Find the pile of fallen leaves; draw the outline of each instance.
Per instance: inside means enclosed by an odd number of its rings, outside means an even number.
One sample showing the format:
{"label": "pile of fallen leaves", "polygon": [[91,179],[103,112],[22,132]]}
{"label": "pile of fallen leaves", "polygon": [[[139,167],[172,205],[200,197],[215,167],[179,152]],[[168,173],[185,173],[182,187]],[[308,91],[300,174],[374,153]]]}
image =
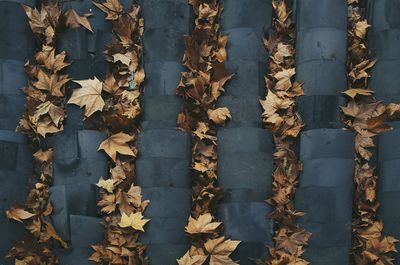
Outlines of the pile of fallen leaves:
{"label": "pile of fallen leaves", "polygon": [[376,135],[391,128],[384,123],[386,107],[382,102],[378,102],[373,96],[373,92],[369,86],[369,72],[376,62],[370,59],[370,51],[366,42],[367,30],[370,26],[365,18],[365,14],[358,0],[348,0],[349,7],[348,12],[348,58],[347,62],[348,72],[348,89],[343,93],[350,99],[342,109],[347,127],[356,133],[355,148],[356,153],[354,179],[355,184],[353,230],[353,240],[352,253],[355,264],[394,264],[388,253],[396,251],[395,247],[396,239],[390,236],[382,237],[383,222],[377,220],[376,215],[379,205],[376,197],[377,177],[375,173],[375,167],[370,164],[374,154],[370,150],[375,147],[373,140]]}
{"label": "pile of fallen leaves", "polygon": [[70,64],[65,61],[66,52],[56,53],[55,42],[57,33],[66,27],[77,27],[88,20],[84,17],[80,17],[72,9],[62,14],[58,2],[43,2],[39,10],[24,5],[22,6],[28,16],[30,26],[36,40],[38,47],[33,59],[25,64],[25,70],[29,79],[28,85],[22,89],[26,95],[26,109],[22,116],[18,130],[29,135],[35,161],[33,186],[30,190],[25,205],[19,205],[14,202],[6,213],[8,218],[24,223],[27,233],[23,240],[15,242],[7,257],[15,258],[15,264],[54,264],[58,263],[56,255],[52,252],[53,238],[64,247],[68,246],[57,234],[49,219],[53,209],[49,199],[49,188],[52,183],[52,167],[53,149],[49,148],[44,150],[41,149],[41,141],[49,134],[56,133],[63,130],[65,94],[65,85],[70,79],[68,75],[63,74],[59,72]]}
{"label": "pile of fallen leaves", "polygon": [[195,264],[199,265],[204,264],[208,259],[210,264],[238,264],[231,260],[230,255],[236,248],[239,242],[226,239],[221,235],[222,225],[215,216],[216,207],[223,194],[222,188],[216,186],[217,174],[217,140],[216,125],[224,124],[231,117],[228,108],[216,108],[216,102],[224,90],[223,86],[232,76],[225,67],[225,62],[227,57],[226,48],[228,37],[220,35],[220,29],[219,20],[222,8],[218,0],[189,0],[196,16],[195,21],[195,26],[192,36],[184,35],[185,51],[182,64],[189,70],[183,73],[176,93],[184,98],[184,112],[179,113],[178,122],[179,128],[192,134],[192,210],[185,231],[191,238],[191,248],[178,261],[179,265]]}
{"label": "pile of fallen leaves", "polygon": [[106,46],[104,54],[110,68],[105,80],[101,81],[96,78],[86,80],[74,81],[82,87],[74,90],[68,102],[85,108],[85,117],[88,123],[93,127],[108,134],[108,138],[101,143],[98,150],[103,150],[110,158],[109,164],[110,168],[108,178],[102,175],[97,185],[100,189],[100,200],[98,204],[104,214],[103,220],[105,228],[104,241],[93,246],[94,252],[89,259],[100,264],[149,264],[144,255],[145,246],[137,242],[139,231],[144,231],[144,225],[150,220],[144,219],[142,213],[150,201],[142,201],[141,188],[135,185],[135,161],[137,154],[135,143],[139,130],[140,104],[141,86],[144,80],[144,70],[142,66],[142,48],[143,20],[140,13],[140,6],[134,3],[128,12],[123,10],[122,6],[118,0],[106,0],[108,1],[94,4],[106,14],[106,19],[111,21],[113,34],[111,43]]}
{"label": "pile of fallen leaves", "polygon": [[265,260],[265,264],[308,264],[308,262],[301,258],[311,234],[294,222],[305,213],[295,211],[294,200],[295,192],[302,166],[296,154],[293,146],[303,126],[302,122],[296,110],[296,97],[303,95],[302,83],[294,81],[295,71],[295,29],[290,9],[284,0],[274,0],[272,2],[275,13],[273,21],[273,33],[265,39],[265,46],[268,50],[270,55],[269,66],[269,73],[265,76],[266,88],[266,99],[260,101],[264,111],[262,115],[264,125],[273,133],[274,140],[276,149],[274,155],[275,166],[273,174],[273,196],[266,201],[274,207],[271,217],[276,225],[274,236],[275,245],[269,248],[270,257]]}

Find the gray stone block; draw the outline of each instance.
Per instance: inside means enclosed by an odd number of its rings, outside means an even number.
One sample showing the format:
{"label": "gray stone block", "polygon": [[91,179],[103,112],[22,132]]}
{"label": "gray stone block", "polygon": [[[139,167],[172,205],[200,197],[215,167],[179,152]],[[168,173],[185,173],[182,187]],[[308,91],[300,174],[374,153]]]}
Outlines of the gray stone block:
{"label": "gray stone block", "polygon": [[273,159],[272,154],[269,154],[261,152],[255,152],[253,153],[234,153],[222,155],[219,158],[218,165],[219,185],[225,188],[232,188],[236,189],[241,188],[255,189],[270,192],[273,166]]}
{"label": "gray stone block", "polygon": [[302,132],[300,142],[300,160],[308,160],[316,158],[343,158],[354,159],[354,134],[351,132],[346,130],[332,129],[316,129]]}

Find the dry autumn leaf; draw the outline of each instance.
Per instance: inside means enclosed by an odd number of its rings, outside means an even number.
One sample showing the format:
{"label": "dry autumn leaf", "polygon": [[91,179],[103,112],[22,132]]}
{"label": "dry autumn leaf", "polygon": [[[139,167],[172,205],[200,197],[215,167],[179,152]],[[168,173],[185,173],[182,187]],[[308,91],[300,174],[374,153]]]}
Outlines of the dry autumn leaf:
{"label": "dry autumn leaf", "polygon": [[115,187],[114,188],[114,184],[118,181],[114,179],[109,179],[105,180],[101,177],[96,185],[97,186],[106,190],[110,193],[112,193]]}
{"label": "dry autumn leaf", "polygon": [[373,94],[374,92],[372,90],[364,89],[349,89],[343,92],[341,93],[343,93],[350,97],[354,99],[357,95],[362,95],[369,96]]}
{"label": "dry autumn leaf", "polygon": [[13,219],[17,221],[22,223],[22,220],[26,220],[36,215],[35,214],[25,211],[23,207],[16,205],[18,204],[13,203],[10,207],[9,210],[6,211],[7,218],[9,219]]}
{"label": "dry autumn leaf", "polygon": [[135,156],[135,154],[129,146],[128,143],[134,140],[134,137],[128,134],[122,133],[118,133],[111,136],[107,139],[103,141],[98,149],[99,150],[103,150],[114,160],[112,161],[116,161],[117,152],[118,153],[123,155],[134,156]]}
{"label": "dry autumn leaf", "polygon": [[129,227],[131,227],[136,230],[144,232],[144,230],[143,228],[146,223],[150,221],[149,219],[144,219],[144,218],[141,212],[136,212],[138,213],[133,213],[129,215],[122,213],[120,222],[118,224],[119,226],[124,228]]}
{"label": "dry autumn leaf", "polygon": [[190,216],[188,224],[185,228],[186,232],[190,234],[203,233],[214,233],[217,228],[221,225],[221,222],[212,222],[212,216],[210,213],[206,213],[201,215],[196,219]]}
{"label": "dry autumn leaf", "polygon": [[177,259],[177,263],[180,265],[203,265],[206,260],[208,256],[209,255],[190,255],[189,251],[187,251],[183,257],[179,259]]}
{"label": "dry autumn leaf", "polygon": [[31,121],[35,124],[37,123],[42,115],[48,114],[52,120],[54,124],[58,127],[62,122],[63,121],[65,116],[64,109],[53,104],[49,101],[46,101],[37,107],[33,117],[32,117]]}
{"label": "dry autumn leaf", "polygon": [[97,7],[107,14],[106,19],[109,20],[114,20],[118,19],[120,14],[123,10],[123,8],[119,1],[117,0],[106,0],[106,2],[99,3],[95,2],[93,2]]}
{"label": "dry autumn leaf", "polygon": [[237,265],[240,264],[235,262],[229,257],[232,253],[237,247],[239,245],[240,241],[236,241],[228,239],[226,241],[225,237],[219,237],[221,238],[211,239],[207,240],[207,241],[204,246],[207,251],[210,255],[210,265]]}
{"label": "dry autumn leaf", "polygon": [[354,31],[355,35],[359,37],[360,38],[364,39],[366,35],[367,31],[367,29],[372,25],[369,25],[366,19],[364,20],[358,21],[355,25],[355,27]]}
{"label": "dry autumn leaf", "polygon": [[102,83],[96,77],[93,79],[84,80],[76,81],[74,79],[74,82],[79,84],[82,87],[79,89],[75,89],[71,97],[68,102],[68,104],[75,104],[81,107],[85,107],[85,116],[87,117],[91,116],[94,112],[98,111],[102,111],[105,104],[101,96],[102,88]]}
{"label": "dry autumn leaf", "polygon": [[67,27],[76,28],[82,26],[84,27],[93,33],[93,31],[89,21],[88,21],[87,17],[91,15],[92,14],[86,14],[83,16],[79,16],[76,12],[75,10],[71,9],[64,13],[66,20],[65,22]]}
{"label": "dry autumn leaf", "polygon": [[41,163],[45,162],[47,163],[51,161],[52,161],[53,157],[53,153],[54,153],[52,148],[50,148],[44,151],[41,149],[40,149],[36,152],[33,155],[36,160],[37,161]]}
{"label": "dry autumn leaf", "polygon": [[209,117],[214,123],[219,124],[223,124],[227,119],[231,119],[231,117],[229,109],[225,107],[221,107],[223,108],[219,108],[212,110],[208,110],[207,113]]}

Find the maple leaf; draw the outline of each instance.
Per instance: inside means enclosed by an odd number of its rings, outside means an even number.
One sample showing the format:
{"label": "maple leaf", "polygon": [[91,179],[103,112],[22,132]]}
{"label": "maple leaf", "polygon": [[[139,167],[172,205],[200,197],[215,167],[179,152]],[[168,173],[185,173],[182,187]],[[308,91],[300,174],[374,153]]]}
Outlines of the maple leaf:
{"label": "maple leaf", "polygon": [[118,181],[114,179],[109,179],[105,180],[101,177],[96,185],[97,186],[106,190],[110,193],[112,193],[114,189],[114,184]]}
{"label": "maple leaf", "polygon": [[116,205],[116,197],[114,194],[111,194],[107,195],[103,195],[97,205],[100,207],[101,207],[101,211],[106,213],[109,214],[115,211]]}
{"label": "maple leaf", "polygon": [[75,104],[81,107],[85,107],[85,116],[87,117],[91,116],[94,112],[98,111],[102,111],[105,104],[101,96],[102,88],[102,83],[95,76],[94,79],[83,80],[77,81],[74,80],[74,82],[79,84],[82,87],[79,89],[75,89],[71,97],[68,102],[68,104]]}
{"label": "maple leaf", "polygon": [[76,12],[75,10],[71,9],[64,13],[64,15],[66,19],[65,23],[67,27],[73,28],[77,28],[81,26],[82,26],[87,29],[93,33],[93,31],[89,21],[88,21],[87,17],[91,15],[90,13],[83,16],[79,16]]}
{"label": "maple leaf", "polygon": [[34,214],[24,210],[24,208],[14,203],[10,206],[9,210],[6,211],[7,218],[9,219],[13,219],[17,221],[22,223],[22,220],[26,220],[36,215]]}
{"label": "maple leaf", "polygon": [[54,133],[58,132],[63,131],[63,126],[62,126],[59,128],[55,126],[51,120],[47,119],[46,119],[42,122],[38,122],[36,126],[36,132],[44,138],[49,133]]}
{"label": "maple leaf", "polygon": [[93,2],[97,7],[107,14],[106,19],[109,20],[116,20],[118,19],[120,14],[123,10],[123,8],[119,1],[117,0],[106,0],[106,2],[98,3],[97,2]]}
{"label": "maple leaf", "polygon": [[99,150],[103,150],[114,160],[112,161],[116,161],[117,152],[118,153],[123,155],[134,156],[135,156],[135,154],[132,150],[127,143],[135,139],[134,138],[134,137],[128,134],[122,133],[123,132],[112,135],[101,143],[99,148],[97,149]]}
{"label": "maple leaf", "polygon": [[349,89],[343,92],[341,93],[343,93],[350,97],[354,99],[357,95],[362,95],[369,96],[373,94],[374,92],[372,90],[364,89]]}
{"label": "maple leaf", "polygon": [[219,237],[221,238],[211,239],[207,240],[207,241],[204,245],[205,248],[210,255],[211,255],[210,260],[210,265],[236,265],[239,264],[235,262],[228,257],[232,254],[232,253],[237,247],[239,245],[240,241],[236,241],[228,239],[229,240],[225,240],[225,237]]}
{"label": "maple leaf", "polygon": [[285,57],[289,57],[293,55],[292,47],[291,45],[287,45],[280,42],[279,42],[277,46],[277,48],[276,52],[273,57],[275,62],[277,63],[281,63],[283,62]]}
{"label": "maple leaf", "polygon": [[66,52],[64,51],[58,54],[55,54],[55,48],[50,46],[43,46],[41,50],[35,54],[35,58],[37,62],[44,65],[47,69],[51,70],[55,73],[56,73],[71,64],[65,62]]}
{"label": "maple leaf", "polygon": [[118,92],[119,88],[119,85],[116,80],[113,74],[109,73],[108,73],[106,78],[103,83],[103,90],[113,95],[114,95]]}
{"label": "maple leaf", "polygon": [[33,83],[33,84],[37,89],[49,91],[51,92],[51,95],[58,97],[63,97],[65,93],[61,90],[66,83],[71,80],[68,76],[69,75],[64,75],[52,74],[49,76],[48,74],[41,70],[39,70],[37,76],[38,81],[34,82]]}
{"label": "maple leaf", "polygon": [[120,222],[118,224],[119,226],[124,228],[129,227],[131,227],[136,230],[144,232],[143,226],[149,221],[151,220],[147,219],[143,219],[144,217],[141,212],[136,212],[138,213],[133,213],[129,215],[127,215],[124,213],[122,213]]}
{"label": "maple leaf", "polygon": [[177,259],[177,263],[180,265],[203,265],[209,255],[190,255],[190,253],[188,250],[183,257],[179,259]]}
{"label": "maple leaf", "polygon": [[231,117],[229,109],[225,107],[221,107],[223,108],[219,108],[212,110],[208,110],[207,112],[208,116],[214,123],[219,124],[223,124],[227,119],[231,119]]}
{"label": "maple leaf", "polygon": [[53,157],[53,150],[54,149],[50,148],[44,151],[41,149],[40,149],[36,152],[33,155],[36,160],[37,161],[42,163],[45,162],[49,163],[48,162],[52,161]]}
{"label": "maple leaf", "polygon": [[65,116],[64,109],[55,105],[49,101],[46,101],[38,106],[32,118],[32,122],[35,124],[37,123],[42,115],[48,114],[52,120],[55,125],[58,126],[61,124],[64,119]]}
{"label": "maple leaf", "polygon": [[278,81],[275,86],[275,89],[278,90],[285,91],[289,89],[292,86],[291,79],[292,76],[295,75],[295,69],[293,68],[291,69],[284,69],[281,71],[276,73],[274,76]]}
{"label": "maple leaf", "polygon": [[276,12],[280,23],[282,24],[286,21],[290,14],[291,13],[287,11],[286,1],[281,1],[275,2],[277,1],[272,1],[272,2],[274,9]]}
{"label": "maple leaf", "polygon": [[211,233],[215,232],[215,231],[221,223],[222,222],[212,222],[212,217],[210,213],[200,215],[197,219],[195,219],[190,216],[188,225],[185,228],[186,232],[190,234],[205,233]]}

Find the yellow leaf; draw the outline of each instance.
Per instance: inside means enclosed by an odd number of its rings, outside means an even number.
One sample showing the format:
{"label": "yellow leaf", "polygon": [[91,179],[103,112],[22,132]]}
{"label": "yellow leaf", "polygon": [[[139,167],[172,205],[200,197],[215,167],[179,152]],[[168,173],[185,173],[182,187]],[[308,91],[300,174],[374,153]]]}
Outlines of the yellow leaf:
{"label": "yellow leaf", "polygon": [[106,190],[110,193],[112,193],[114,189],[114,185],[117,180],[111,179],[104,180],[102,177],[98,180],[100,181],[95,185]]}
{"label": "yellow leaf", "polygon": [[124,133],[118,133],[111,136],[107,139],[102,142],[98,150],[103,150],[114,160],[112,161],[116,161],[116,157],[117,153],[124,155],[135,156],[135,154],[132,150],[127,143],[135,139],[134,138],[134,137]]}
{"label": "yellow leaf", "polygon": [[74,81],[75,82],[82,86],[80,89],[75,89],[71,97],[68,102],[70,104],[75,104],[81,107],[85,107],[85,116],[87,117],[91,116],[94,112],[98,111],[102,111],[105,104],[101,96],[102,88],[102,83],[96,77],[93,79]]}
{"label": "yellow leaf", "polygon": [[207,113],[209,117],[214,123],[219,124],[223,124],[227,119],[231,119],[231,117],[229,109],[225,107],[221,108],[219,108],[212,110],[208,110]]}
{"label": "yellow leaf", "polygon": [[129,216],[124,213],[123,212],[121,216],[121,220],[118,224],[119,226],[124,228],[129,227],[131,227],[136,230],[144,232],[143,226],[150,220],[148,219],[142,219],[144,218],[141,212],[136,212],[138,213],[133,213],[129,215]]}
{"label": "yellow leaf", "polygon": [[84,27],[93,33],[93,31],[89,21],[88,22],[87,16],[89,16],[92,14],[87,14],[83,16],[79,16],[76,12],[75,10],[71,9],[64,13],[64,15],[66,19],[65,23],[67,27],[76,28],[82,26]]}
{"label": "yellow leaf", "polygon": [[206,213],[206,214],[201,215],[196,219],[195,219],[190,216],[188,225],[185,228],[186,232],[190,234],[205,233],[211,233],[215,232],[215,231],[221,223],[222,222],[212,222],[212,217],[210,213]]}

